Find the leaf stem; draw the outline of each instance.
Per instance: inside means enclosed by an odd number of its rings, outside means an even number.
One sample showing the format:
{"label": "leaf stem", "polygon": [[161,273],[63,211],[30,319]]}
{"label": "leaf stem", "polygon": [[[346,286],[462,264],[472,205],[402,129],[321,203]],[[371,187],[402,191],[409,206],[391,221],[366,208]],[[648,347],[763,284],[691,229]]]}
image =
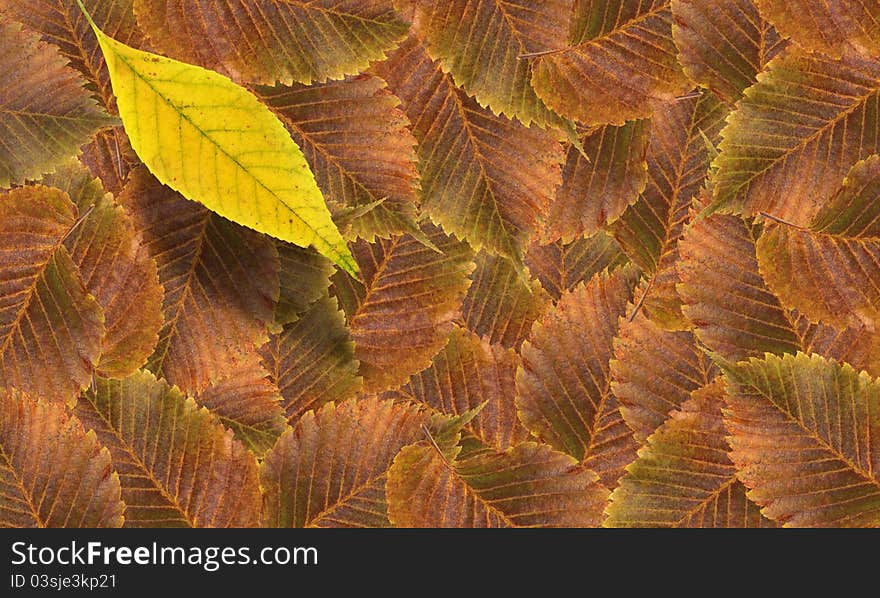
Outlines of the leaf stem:
{"label": "leaf stem", "polygon": [[433,447],[447,466],[447,467],[451,468],[451,465],[442,450],[439,446],[426,425],[422,423],[421,427],[428,440]]}
{"label": "leaf stem", "polygon": [[538,58],[543,56],[556,54],[561,53],[569,49],[569,47],[565,47],[567,48],[562,48],[529,53],[524,53],[517,56],[517,60],[525,60],[533,58]]}
{"label": "leaf stem", "polygon": [[785,226],[798,230],[802,231],[806,231],[810,230],[805,227],[795,224],[773,215],[765,212],[760,212],[759,215],[764,218]]}
{"label": "leaf stem", "polygon": [[92,29],[97,31],[98,29],[90,14],[83,5],[82,0],[75,0],[80,9],[83,14],[92,28]]}

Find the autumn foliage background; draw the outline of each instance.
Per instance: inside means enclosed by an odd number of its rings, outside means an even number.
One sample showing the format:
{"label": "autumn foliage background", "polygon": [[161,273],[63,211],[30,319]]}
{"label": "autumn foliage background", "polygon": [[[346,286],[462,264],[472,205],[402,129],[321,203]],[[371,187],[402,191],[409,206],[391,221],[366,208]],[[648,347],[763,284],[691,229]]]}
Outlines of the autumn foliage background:
{"label": "autumn foliage background", "polygon": [[295,247],[230,222],[158,183],[130,149],[96,39],[73,0],[0,0],[0,388],[0,526],[698,526],[880,526],[880,337],[876,328],[880,307],[880,2],[870,0],[90,0],[84,3],[102,30],[121,42],[218,71],[250,89],[279,116],[306,157],[362,272],[357,281],[311,249]]}

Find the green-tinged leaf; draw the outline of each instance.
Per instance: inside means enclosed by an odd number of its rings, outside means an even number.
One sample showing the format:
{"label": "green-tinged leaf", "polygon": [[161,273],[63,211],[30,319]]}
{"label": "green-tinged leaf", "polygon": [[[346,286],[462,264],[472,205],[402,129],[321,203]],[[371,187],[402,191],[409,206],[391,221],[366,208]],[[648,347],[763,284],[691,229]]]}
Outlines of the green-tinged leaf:
{"label": "green-tinged leaf", "polygon": [[724,385],[719,381],[696,391],[647,441],[646,446],[640,450],[638,459],[629,466],[619,486],[612,494],[605,525],[609,527],[643,527],[740,528],[770,527],[774,524],[762,516],[757,505],[748,499],[745,486],[736,479],[736,470],[727,453],[729,449],[722,420]]}
{"label": "green-tinged leaf", "polygon": [[880,62],[852,55],[836,60],[821,55],[791,51],[782,54],[769,63],[768,68],[746,92],[737,109],[730,116],[723,132],[719,155],[714,162],[714,210],[752,216],[765,212],[800,225],[806,225],[839,187],[842,180],[854,163],[878,152],[877,106],[880,89]]}
{"label": "green-tinged leaf", "polygon": [[76,208],[62,191],[41,186],[19,188],[0,196],[0,388],[17,388],[37,398],[73,402],[77,394],[90,380],[101,351],[101,340],[104,335],[103,314],[100,306],[88,292],[63,242],[76,222]]}
{"label": "green-tinged leaf", "polygon": [[704,181],[709,163],[708,148],[703,137],[716,140],[727,111],[711,93],[699,96],[656,107],[651,126],[651,140],[647,154],[648,184],[638,201],[627,210],[611,229],[619,243],[634,262],[647,274],[644,286],[637,291],[637,308],[663,327],[677,331],[686,327],[675,286],[678,281],[675,265],[679,258],[678,244],[689,216],[689,208]]}
{"label": "green-tinged leaf", "polygon": [[269,378],[269,374],[255,358],[226,372],[195,397],[197,403],[212,412],[224,426],[233,430],[235,438],[261,458],[288,428],[279,388]]}
{"label": "green-tinged leaf", "polygon": [[475,97],[480,104],[511,118],[515,117],[528,126],[534,121],[541,126],[561,124],[561,119],[547,108],[531,87],[531,63],[525,56],[564,47],[573,0],[550,0],[535,3],[529,0],[449,0],[445,2],[430,0],[414,0],[413,28],[433,58],[438,59],[445,71],[451,74],[456,84]]}
{"label": "green-tinged leaf", "polygon": [[522,364],[517,373],[517,407],[523,424],[543,441],[575,457],[597,472],[606,486],[613,487],[626,466],[635,456],[636,444],[620,413],[617,400],[612,392],[609,363],[613,352],[612,342],[618,331],[618,322],[632,298],[632,284],[627,273],[619,270],[609,275],[598,274],[586,284],[564,294],[557,304],[543,315],[533,328],[530,338],[522,347]]}
{"label": "green-tinged leaf", "polygon": [[330,401],[342,401],[356,395],[362,385],[351,332],[346,328],[344,314],[339,310],[335,299],[326,297],[316,302],[299,319],[288,325],[278,334],[272,334],[269,342],[260,349],[264,367],[269,371],[271,380],[276,384],[282,396],[282,408],[287,420],[293,425],[306,411],[317,409]]}
{"label": "green-tinged leaf", "polygon": [[880,157],[875,155],[853,167],[839,192],[820,212],[808,228],[794,227],[781,222],[767,221],[764,233],[757,243],[757,255],[760,270],[769,287],[777,294],[784,305],[796,309],[813,321],[821,321],[840,328],[863,325],[874,331],[880,322],[880,226],[877,222],[880,215]]}
{"label": "green-tinged leaf", "polygon": [[85,426],[94,429],[100,441],[109,449],[122,486],[122,496],[126,504],[125,527],[254,527],[259,519],[260,491],[256,458],[206,410],[148,372],[139,372],[121,381],[97,379],[95,390],[84,393],[74,411]]}
{"label": "green-tinged leaf", "polygon": [[0,147],[0,187],[8,187],[13,183],[22,183],[25,179],[38,177],[78,153],[79,146],[87,142],[100,129],[115,122],[96,103],[84,86],[85,81],[69,67],[56,48],[41,41],[39,35],[23,29],[20,24],[3,19],[0,24],[0,136],[5,141]]}
{"label": "green-tinged leaf", "polygon": [[455,86],[451,77],[442,71],[439,64],[431,60],[417,39],[412,37],[385,62],[375,67],[375,72],[389,83],[389,87],[403,102],[402,108],[413,125],[413,134],[419,143],[418,154],[421,177],[421,210],[448,232],[468,241],[475,249],[483,249],[520,261],[530,240],[536,233],[540,216],[545,213],[561,181],[561,165],[564,159],[563,148],[551,133],[494,115]]}
{"label": "green-tinged leaf", "polygon": [[277,117],[251,93],[218,73],[132,48],[107,36],[93,24],[93,28],[107,63],[121,118],[134,150],[157,178],[186,197],[198,201],[213,211],[243,225],[303,247],[311,245],[352,275],[356,275],[357,267],[329,212],[303,154]]}
{"label": "green-tinged leaf", "polygon": [[334,271],[331,262],[313,250],[301,248],[282,242],[275,242],[280,260],[279,278],[280,282],[280,296],[275,308],[275,326],[282,326],[295,321],[315,302],[326,294],[331,283],[330,278]]}
{"label": "green-tinged leaf", "polygon": [[561,239],[566,244],[583,235],[592,235],[619,217],[630,204],[634,203],[645,188],[647,181],[646,154],[650,137],[650,123],[644,120],[635,120],[620,126],[604,126],[581,136],[582,148],[569,144],[562,183],[543,223],[542,243]]}
{"label": "green-tinged leaf", "polygon": [[296,85],[257,88],[258,97],[279,115],[304,153],[329,204],[354,208],[382,203],[351,222],[353,235],[372,241],[377,235],[386,238],[393,234],[411,232],[415,227],[417,200],[416,140],[408,128],[408,119],[398,107],[400,101],[387,90],[384,81],[372,75],[362,75],[355,78],[310,86]]}
{"label": "green-tinged leaf", "polygon": [[362,240],[353,246],[365,284],[339,274],[335,275],[333,289],[348,317],[348,325],[355,343],[355,356],[360,362],[365,392],[372,393],[401,386],[411,375],[428,367],[433,357],[443,348],[469,284],[468,276],[472,270],[472,253],[466,244],[446,235],[438,227],[426,226],[422,232],[442,253],[432,250],[410,235],[397,236],[370,244]]}
{"label": "green-tinged leaf", "polygon": [[539,97],[553,110],[561,115],[587,125],[604,124],[622,125],[624,121],[651,116],[651,100],[670,100],[687,90],[688,84],[676,60],[676,50],[672,36],[672,17],[669,0],[576,0],[568,47],[534,57],[532,83]]}
{"label": "green-tinged leaf", "polygon": [[807,49],[824,53],[836,58],[852,50],[871,56],[880,56],[880,3],[876,0],[754,0],[763,16],[775,25],[780,32]]}
{"label": "green-tinged leaf", "polygon": [[672,0],[673,24],[673,35],[684,71],[694,83],[707,87],[732,106],[742,95],[745,89],[754,84],[757,74],[761,72],[769,61],[786,47],[787,43],[777,32],[772,25],[761,17],[753,0]]}
{"label": "green-tinged leaf", "polygon": [[681,257],[678,267],[682,282],[678,287],[684,306],[684,314],[694,326],[696,335],[700,342],[718,356],[731,362],[763,356],[765,352],[780,354],[800,351],[817,353],[835,359],[848,362],[857,367],[880,375],[880,336],[863,326],[840,330],[824,324],[810,324],[807,318],[784,308],[768,288],[760,274],[756,254],[756,239],[759,231],[738,217],[718,214],[696,220],[687,231],[680,247]]}
{"label": "green-tinged leaf", "polygon": [[370,62],[382,59],[406,34],[408,27],[393,10],[392,0],[233,0],[221,3],[211,0],[134,0],[138,22],[158,47],[174,57],[224,72],[236,80],[267,84],[300,82],[306,84],[340,78],[366,69]]}
{"label": "green-tinged leaf", "polygon": [[101,355],[96,368],[96,375],[109,378],[124,378],[143,366],[155,348],[163,321],[162,310],[163,290],[159,283],[157,269],[128,217],[122,209],[84,167],[74,161],[57,169],[56,173],[44,177],[41,182],[67,192],[83,216],[63,242],[79,270],[87,290],[101,305],[105,318],[105,332],[101,344]]}
{"label": "green-tinged leaf", "polygon": [[769,356],[762,360],[753,359],[731,368],[726,374],[728,393],[725,425],[730,434],[731,458],[737,467],[737,475],[750,490],[749,497],[762,506],[765,515],[790,527],[880,527],[880,445],[880,384],[865,373],[859,373],[850,366],[819,357],[799,355]]}
{"label": "green-tinged leaf", "polygon": [[581,237],[567,244],[559,241],[545,245],[533,244],[526,256],[525,261],[530,271],[540,282],[542,286],[554,301],[558,301],[566,291],[571,291],[581,283],[590,280],[594,275],[607,269],[612,270],[628,263],[628,259],[614,239],[605,232],[599,232],[589,237]]}
{"label": "green-tinged leaf", "polygon": [[112,202],[112,196],[108,196],[100,180],[92,176],[85,166],[78,159],[71,159],[55,167],[53,172],[45,175],[35,183],[48,187],[52,187],[65,192],[76,207],[77,212],[85,216],[106,197]]}
{"label": "green-tinged leaf", "polygon": [[[113,115],[117,112],[109,75],[104,58],[87,19],[74,1],[68,0],[4,0],[0,5],[0,13],[23,24],[29,29],[40,34],[44,41],[57,47],[72,67],[82,75],[91,90],[96,92],[104,108]],[[136,22],[132,7],[135,0],[82,0],[97,26],[117,40],[125,44],[142,45],[146,40]]]}
{"label": "green-tinged leaf", "polygon": [[471,276],[471,284],[461,308],[463,322],[469,329],[492,343],[518,348],[527,337],[534,321],[542,314],[549,302],[547,295],[537,281],[526,282],[510,260],[481,252],[476,259],[476,268]]}
{"label": "green-tinged leaf", "polygon": [[272,240],[223,219],[161,184],[144,169],[140,168],[132,173],[119,202],[126,208],[150,255],[157,262],[159,279],[165,290],[163,309],[165,324],[160,332],[158,346],[148,362],[149,369],[187,392],[195,392],[228,370],[267,339],[266,325],[274,320],[274,305],[279,293],[278,255]]}
{"label": "green-tinged leaf", "polygon": [[413,405],[373,399],[329,404],[316,411],[305,414],[294,429],[284,434],[267,455],[262,465],[261,476],[263,491],[263,524],[269,527],[390,527],[386,510],[385,481],[393,460],[400,449],[424,437],[422,425],[426,418],[423,411]]}
{"label": "green-tinged leaf", "polygon": [[[88,89],[95,92],[105,110],[111,114],[117,114],[116,101],[111,88],[109,74],[97,41],[87,21],[75,2],[68,0],[3,0],[0,4],[0,12],[21,23],[33,31],[40,33],[45,42],[55,45],[73,68],[79,72],[85,80]],[[117,194],[122,190],[125,177],[137,161],[122,127],[115,126],[99,131],[82,149],[82,159],[94,176],[99,177],[108,191]],[[137,26],[132,8],[133,0],[85,0],[85,4],[97,25],[115,39],[130,45],[143,46],[145,39]]]}
{"label": "green-tinged leaf", "polygon": [[637,441],[642,444],[667,418],[671,412],[677,409],[690,397],[692,392],[708,384],[716,376],[716,370],[712,363],[697,344],[694,335],[688,331],[668,332],[640,313],[632,320],[621,321],[618,335],[614,340],[614,358],[611,362],[612,392],[619,402],[623,418],[633,431]]}
{"label": "green-tinged leaf", "polygon": [[479,407],[479,412],[464,428],[486,445],[503,451],[529,438],[529,433],[518,420],[515,402],[515,376],[519,358],[513,350],[489,342],[462,328],[456,328],[451,334],[445,348],[435,356],[430,367],[410,378],[409,382],[400,389],[386,394],[386,398],[400,398],[422,403],[441,413],[457,416]]}
{"label": "green-tinged leaf", "polygon": [[492,452],[449,462],[431,444],[425,442],[403,448],[394,460],[388,475],[386,490],[389,516],[393,524],[399,527],[459,527],[472,528],[523,527],[597,527],[609,493],[598,481],[596,474],[580,467],[570,456],[559,453],[546,446],[533,443],[520,444],[504,452]]}
{"label": "green-tinged leaf", "polygon": [[125,505],[120,499],[120,479],[112,467],[110,453],[98,443],[94,432],[84,430],[82,424],[57,402],[35,400],[16,391],[0,391],[0,527],[21,528],[91,528],[122,527]]}
{"label": "green-tinged leaf", "polygon": [[438,450],[447,461],[454,459],[462,454],[462,442],[465,437],[465,432],[469,425],[480,413],[487,403],[466,411],[458,415],[445,414],[434,411],[428,418],[423,427],[426,436],[428,441],[434,449]]}

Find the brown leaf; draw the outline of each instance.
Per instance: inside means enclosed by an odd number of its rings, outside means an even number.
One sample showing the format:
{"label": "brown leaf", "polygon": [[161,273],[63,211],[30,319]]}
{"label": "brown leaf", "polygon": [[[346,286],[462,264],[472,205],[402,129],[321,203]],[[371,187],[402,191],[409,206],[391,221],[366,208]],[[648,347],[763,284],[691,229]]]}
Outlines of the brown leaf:
{"label": "brown leaf", "polygon": [[763,514],[790,527],[880,527],[880,480],[877,465],[880,460],[880,388],[875,380],[849,366],[819,357],[800,354],[780,357],[768,355],[763,360],[751,359],[726,371],[728,394],[725,424],[730,434],[731,458],[736,465],[739,477],[750,490],[749,497],[763,507]]}
{"label": "brown leaf", "polygon": [[676,51],[672,36],[672,18],[669,0],[576,0],[569,46],[557,51],[540,54],[534,59],[532,83],[538,95],[550,108],[563,116],[588,125],[614,124],[621,125],[626,121],[651,116],[651,100],[671,100],[687,90],[687,83],[676,60]]}
{"label": "brown leaf", "polygon": [[410,235],[398,236],[370,244],[359,240],[352,248],[365,284],[353,281],[350,277],[338,273],[334,278],[334,290],[348,316],[348,324],[355,343],[355,357],[360,360],[365,392],[372,393],[400,386],[413,374],[427,367],[436,353],[442,349],[468,286],[467,277],[473,267],[471,260],[472,254],[467,245],[445,235],[439,228],[426,227],[423,232],[442,253],[438,253],[426,247]]}
{"label": "brown leaf", "polygon": [[679,258],[678,244],[689,217],[689,208],[704,182],[710,159],[706,139],[716,142],[727,111],[711,93],[658,106],[651,123],[651,140],[647,154],[648,182],[642,196],[610,227],[615,237],[629,257],[648,275],[644,286],[637,291],[637,308],[663,327],[673,330],[679,330],[688,327],[680,311],[680,301],[674,286],[679,282],[675,267]]}
{"label": "brown leaf", "polygon": [[821,321],[839,328],[864,326],[873,331],[877,330],[880,319],[880,228],[877,224],[878,210],[877,205],[880,198],[880,156],[875,155],[853,167],[840,190],[823,208],[807,229],[768,219],[764,232],[757,244],[757,259],[762,276],[787,307],[796,309],[813,321]]}
{"label": "brown leaf", "polygon": [[807,225],[830,197],[838,190],[842,179],[856,162],[878,152],[877,119],[876,105],[880,94],[880,61],[849,54],[839,60],[812,53],[807,53],[793,49],[773,59],[758,82],[747,90],[736,111],[732,112],[723,131],[718,155],[713,164],[714,201],[712,207],[716,212],[741,214],[749,218],[765,212],[799,225]]}
{"label": "brown leaf", "polygon": [[390,235],[413,231],[416,215],[418,174],[416,170],[415,139],[407,127],[409,122],[398,106],[401,102],[387,90],[385,82],[371,74],[309,86],[296,84],[292,86],[260,87],[256,90],[261,100],[278,113],[305,155],[328,202],[342,206],[354,207],[383,202],[352,222],[353,235],[373,241],[377,235],[387,239]]}
{"label": "brown leaf", "polygon": [[336,301],[331,298],[323,298],[315,303],[301,318],[286,326],[280,334],[272,334],[269,342],[260,349],[263,364],[282,396],[282,408],[287,420],[292,424],[299,420],[306,411],[317,409],[330,401],[341,401],[356,395],[363,384],[358,374],[358,365],[351,333],[346,327],[344,316],[339,310]]}
{"label": "brown leaf", "polygon": [[493,114],[455,86],[451,77],[442,71],[440,65],[432,60],[416,38],[411,37],[385,62],[374,67],[375,72],[389,83],[389,87],[403,102],[403,109],[413,125],[413,134],[419,143],[418,154],[421,177],[421,210],[448,232],[468,241],[473,247],[520,260],[527,244],[537,231],[538,219],[546,211],[561,180],[561,165],[564,159],[562,147],[551,134],[536,127],[527,128],[519,123]]}
{"label": "brown leaf", "polygon": [[429,0],[414,0],[412,21],[415,33],[424,43],[429,53],[441,63],[444,71],[450,73],[455,83],[495,113],[518,119],[526,125],[536,122],[540,126],[560,123],[561,119],[547,108],[531,87],[531,64],[522,58],[528,54],[556,49],[563,45],[574,0],[546,0],[538,3],[527,0],[448,0],[444,2]]}
{"label": "brown leaf", "polygon": [[620,410],[626,422],[634,432],[635,439],[641,444],[665,421],[671,412],[677,409],[690,397],[692,392],[710,383],[717,373],[714,365],[698,346],[694,335],[688,331],[668,332],[640,313],[633,320],[625,319],[621,322],[618,335],[614,340],[614,358],[611,362],[612,390],[620,405]]}
{"label": "brown leaf", "polygon": [[257,462],[253,454],[233,438],[233,431],[228,431],[206,410],[148,372],[139,372],[121,381],[97,379],[95,390],[84,393],[74,411],[85,425],[93,429],[111,454],[122,485],[122,496],[126,503],[125,527],[249,527],[258,524],[260,499]]}
{"label": "brown leaf", "polygon": [[546,294],[536,280],[526,284],[510,260],[480,252],[476,259],[476,268],[471,276],[471,284],[462,306],[462,319],[468,328],[492,343],[518,348],[528,335],[533,323],[543,312],[548,302]]}
{"label": "brown leaf", "polygon": [[761,17],[753,0],[673,0],[671,5],[674,19],[673,35],[684,71],[693,82],[707,87],[731,106],[742,96],[744,90],[755,83],[757,74],[761,72],[769,61],[786,47],[787,43],[777,32],[772,25]]}
{"label": "brown leaf", "polygon": [[386,394],[385,398],[400,398],[422,403],[441,413],[453,416],[463,415],[472,410],[479,411],[465,428],[484,444],[501,451],[528,439],[529,433],[518,420],[514,394],[515,376],[519,358],[514,351],[489,342],[462,328],[455,328],[451,334],[445,348],[435,356],[430,367],[415,375],[401,389]]}
{"label": "brown leaf", "polygon": [[521,420],[527,428],[542,440],[582,461],[597,472],[606,486],[613,487],[626,466],[635,456],[636,444],[620,413],[617,400],[612,393],[609,364],[613,350],[612,342],[618,331],[618,322],[632,298],[632,285],[626,274],[618,270],[610,275],[598,274],[589,282],[568,293],[536,323],[529,339],[522,347],[522,364],[517,373],[517,406]]}
{"label": "brown leaf", "polygon": [[282,327],[297,320],[314,303],[326,295],[331,283],[330,278],[335,271],[332,262],[311,248],[302,248],[289,243],[276,240],[275,244],[279,255],[280,263],[279,277],[280,283],[280,296],[275,308],[275,327]]}
{"label": "brown leaf", "polygon": [[0,387],[17,388],[35,397],[71,402],[89,381],[100,354],[101,340],[104,335],[103,314],[100,306],[88,292],[73,261],[63,243],[76,221],[76,209],[64,192],[42,186],[18,188],[0,198]]}
{"label": "brown leaf", "polygon": [[76,71],[69,68],[66,61],[56,48],[41,41],[39,35],[23,28],[17,23],[4,18],[0,22],[0,120],[0,135],[5,141],[0,147],[0,188],[5,188],[51,171],[53,167],[76,155],[79,146],[85,143],[101,128],[113,124],[114,120],[101,109],[83,86],[85,82]]}
{"label": "brown leaf", "polygon": [[166,290],[163,308],[165,324],[160,333],[158,347],[147,364],[150,369],[186,391],[198,391],[267,340],[266,325],[274,319],[273,307],[279,293],[278,255],[271,240],[224,219],[162,185],[144,169],[133,171],[120,201],[128,211],[149,252],[158,265],[159,280]]}
{"label": "brown leaf", "polygon": [[379,60],[406,35],[407,25],[397,17],[390,0],[235,0],[219,3],[214,0],[133,0],[138,21],[155,45],[172,57],[226,73],[235,80],[266,84],[299,82],[306,84],[340,78],[363,71],[371,61]]}
{"label": "brown leaf", "polygon": [[525,261],[531,272],[540,282],[542,286],[554,301],[558,301],[566,291],[571,291],[581,283],[590,280],[594,275],[607,269],[612,270],[628,263],[628,259],[614,239],[604,231],[588,237],[581,237],[567,244],[559,241],[545,245],[533,244],[527,253]]}
{"label": "brown leaf", "polygon": [[645,188],[647,181],[646,154],[650,138],[650,122],[636,119],[621,126],[603,126],[580,137],[582,149],[569,144],[563,175],[563,180],[544,220],[542,243],[561,239],[566,244],[583,235],[592,235],[619,217],[630,204],[634,203]]}
{"label": "brown leaf", "polygon": [[880,56],[880,3],[876,0],[860,0],[856,2],[836,0],[755,0],[761,14],[775,25],[784,36],[789,37],[809,50],[821,52],[836,58],[852,50],[871,56]]}
{"label": "brown leaf", "polygon": [[735,362],[751,357],[761,357],[766,353],[782,354],[800,351],[817,353],[827,357],[851,363],[855,367],[880,374],[880,336],[863,327],[838,329],[822,324],[812,324],[804,317],[783,307],[766,285],[759,272],[756,251],[757,229],[738,217],[718,214],[696,220],[686,233],[680,247],[681,257],[678,267],[682,282],[678,289],[684,304],[683,312],[695,327],[695,333],[700,342],[722,359]]}
{"label": "brown leaf", "polygon": [[549,446],[524,442],[504,452],[489,452],[449,463],[430,443],[407,446],[397,455],[388,474],[387,487],[388,510],[391,521],[398,527],[451,527],[462,528],[531,527],[597,527],[601,519],[601,514],[609,493],[598,481],[595,473],[578,467],[572,457],[553,451]]}
{"label": "brown leaf", "polygon": [[[4,0],[0,5],[0,11],[41,35],[45,42],[55,45],[73,68],[83,76],[89,89],[93,90],[108,113],[117,114],[116,101],[113,95],[103,53],[99,50],[96,38],[76,3],[65,0]],[[105,188],[116,195],[121,192],[128,172],[139,162],[122,127],[116,126],[99,132],[81,148],[82,159],[94,176],[100,178]],[[96,24],[115,39],[126,44],[144,47],[145,38],[137,26],[132,8],[133,0],[86,0],[85,5]]]}
{"label": "brown leaf", "polygon": [[605,525],[609,527],[643,527],[734,528],[773,527],[774,523],[762,516],[758,506],[747,497],[747,490],[736,477],[736,469],[728,456],[729,448],[722,419],[725,391],[720,380],[694,392],[692,397],[650,436],[645,447],[639,451],[639,458],[627,468],[627,473],[612,495]]}
{"label": "brown leaf", "polygon": [[80,164],[73,162],[44,177],[42,182],[67,192],[83,216],[63,242],[80,272],[87,290],[99,303],[105,315],[105,332],[101,344],[101,356],[95,372],[102,377],[124,378],[143,366],[155,348],[163,321],[161,307],[164,292],[159,283],[156,265],[150,257],[129,217],[96,180]]}
{"label": "brown leaf", "polygon": [[213,413],[223,425],[233,430],[236,439],[260,458],[273,446],[282,433],[288,428],[279,389],[269,378],[269,374],[255,357],[224,373],[195,397],[196,402]]}
{"label": "brown leaf", "polygon": [[424,413],[415,406],[374,399],[327,405],[304,415],[294,429],[284,434],[266,456],[262,465],[261,476],[263,491],[263,524],[268,527],[390,527],[386,511],[385,480],[393,459],[400,449],[422,437],[421,423],[426,419]]}
{"label": "brown leaf", "polygon": [[110,455],[98,442],[93,431],[86,432],[81,423],[67,412],[63,405],[53,402],[35,400],[16,391],[0,391],[0,527],[81,528],[122,527],[125,505],[120,499],[120,480],[112,465]]}

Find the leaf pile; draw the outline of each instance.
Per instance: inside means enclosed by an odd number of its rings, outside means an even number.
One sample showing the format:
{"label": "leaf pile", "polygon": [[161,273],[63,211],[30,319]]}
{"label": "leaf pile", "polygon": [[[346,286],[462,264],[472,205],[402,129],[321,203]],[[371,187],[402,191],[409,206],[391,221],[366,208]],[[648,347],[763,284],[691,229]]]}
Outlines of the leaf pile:
{"label": "leaf pile", "polygon": [[[880,32],[880,2],[835,0],[381,0],[333,1],[84,0],[99,36],[73,0],[0,0],[0,415],[0,526],[75,527],[439,527],[644,526],[711,527],[840,526],[880,527]],[[314,216],[285,222],[285,201]],[[248,136],[265,139],[258,156]],[[187,153],[209,139],[212,150]]]}

